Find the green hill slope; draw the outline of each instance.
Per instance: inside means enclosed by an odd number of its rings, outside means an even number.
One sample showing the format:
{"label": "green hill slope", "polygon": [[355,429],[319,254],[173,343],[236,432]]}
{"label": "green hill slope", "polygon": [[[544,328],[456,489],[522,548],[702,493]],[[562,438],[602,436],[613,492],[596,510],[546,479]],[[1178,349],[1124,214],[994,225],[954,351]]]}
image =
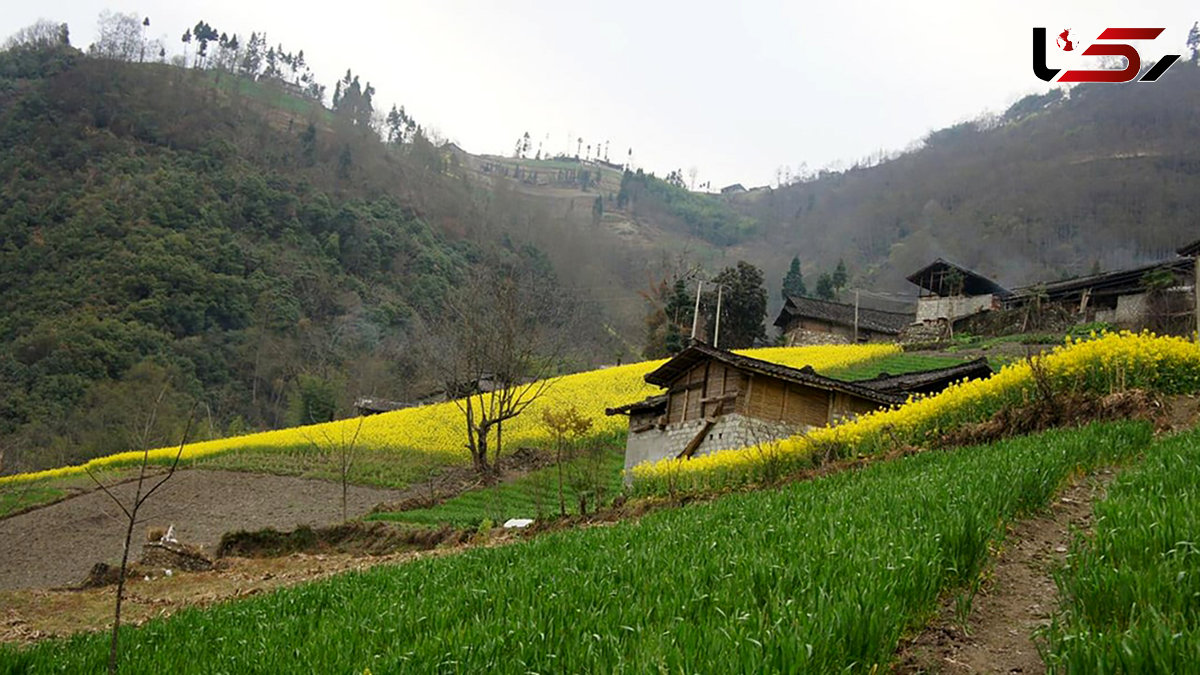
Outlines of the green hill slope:
{"label": "green hill slope", "polygon": [[[200,437],[309,420],[312,399],[326,400],[332,413],[359,394],[401,398],[420,386],[406,342],[414,315],[438,311],[447,291],[475,264],[510,264],[554,274],[540,251],[516,241],[475,235],[446,226],[456,210],[439,206],[436,225],[423,212],[432,203],[472,206],[467,188],[439,175],[440,155],[420,139],[401,148],[385,148],[377,137],[305,99],[286,96],[270,85],[156,64],[127,64],[88,58],[69,48],[0,52],[0,147],[0,256],[0,442],[4,472],[55,465],[136,445],[178,438],[193,402],[200,401]],[[157,419],[149,428],[142,425],[155,400]]]}

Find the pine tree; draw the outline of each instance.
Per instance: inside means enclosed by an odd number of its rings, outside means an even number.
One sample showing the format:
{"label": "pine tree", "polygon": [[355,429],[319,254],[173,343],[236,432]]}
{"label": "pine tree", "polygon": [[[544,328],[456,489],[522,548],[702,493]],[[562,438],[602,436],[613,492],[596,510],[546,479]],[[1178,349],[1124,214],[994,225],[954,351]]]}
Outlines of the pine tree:
{"label": "pine tree", "polygon": [[801,264],[798,256],[794,256],[792,260],[788,271],[783,278],[782,285],[782,298],[786,302],[789,297],[806,297],[808,292],[801,273]]}
{"label": "pine tree", "polygon": [[843,289],[846,285],[848,281],[848,274],[844,260],[840,259],[839,260],[831,278],[832,287],[835,293]]}
{"label": "pine tree", "polygon": [[815,293],[817,298],[831,301],[835,299],[835,291],[832,276],[827,272],[821,274],[818,280]]}

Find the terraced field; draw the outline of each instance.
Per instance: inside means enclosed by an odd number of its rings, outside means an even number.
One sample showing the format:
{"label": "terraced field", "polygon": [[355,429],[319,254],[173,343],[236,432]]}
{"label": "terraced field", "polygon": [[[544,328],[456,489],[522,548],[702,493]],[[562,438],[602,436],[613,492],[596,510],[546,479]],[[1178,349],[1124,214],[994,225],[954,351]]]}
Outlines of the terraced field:
{"label": "terraced field", "polygon": [[[732,495],[701,506],[663,511],[611,527],[549,534],[524,543],[352,574],[205,611],[190,611],[127,632],[122,667],[127,672],[409,672],[643,672],[647,669],[695,672],[823,672],[870,669],[890,662],[901,634],[928,615],[942,592],[972,579],[986,563],[989,545],[1003,536],[1006,523],[1043,506],[1074,472],[1133,458],[1151,442],[1147,425],[1127,423],[1057,432],[953,452],[927,453],[773,491]],[[97,634],[0,652],[0,662],[18,672],[87,671],[104,662],[108,639]]]}

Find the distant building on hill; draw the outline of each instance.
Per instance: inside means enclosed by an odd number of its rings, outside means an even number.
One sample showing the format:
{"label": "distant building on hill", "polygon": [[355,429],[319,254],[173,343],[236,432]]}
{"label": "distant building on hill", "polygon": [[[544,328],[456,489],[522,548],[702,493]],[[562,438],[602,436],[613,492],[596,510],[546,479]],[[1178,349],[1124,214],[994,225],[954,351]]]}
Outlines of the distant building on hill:
{"label": "distant building on hill", "polygon": [[627,415],[630,419],[624,468],[669,457],[684,458],[766,442],[905,401],[909,393],[938,391],[953,380],[991,375],[985,360],[939,370],[900,376],[883,375],[863,382],[846,381],[819,375],[811,367],[793,368],[694,343],[645,377],[646,382],[665,388],[665,392],[642,401],[606,410],[607,415]]}
{"label": "distant building on hill", "polygon": [[915,319],[919,322],[943,320],[954,320],[977,313],[1000,308],[1004,299],[1011,295],[1010,291],[994,281],[966,267],[938,258],[933,262],[908,276],[907,280],[919,287],[918,305]]}
{"label": "distant building on hill", "polygon": [[912,325],[905,329],[900,339],[907,342],[943,339],[952,335],[954,324],[962,319],[1001,308],[1004,301],[1012,292],[992,280],[975,271],[940,258],[908,276],[908,280],[919,288],[916,316]]}
{"label": "distant building on hill", "polygon": [[873,309],[850,304],[804,297],[789,296],[773,325],[780,328],[787,346],[819,344],[830,344],[858,342],[874,342],[895,341],[903,330],[914,321],[914,314]]}
{"label": "distant building on hill", "polygon": [[746,188],[741,183],[736,183],[722,188],[721,187],[720,194],[728,196],[730,195],[739,194],[747,192]]}
{"label": "distant building on hill", "polygon": [[1200,239],[1178,249],[1179,257],[1112,271],[1028,285],[1009,290],[973,271],[939,258],[907,278],[921,289],[915,323],[903,332],[902,341],[917,341],[944,339],[960,329],[987,334],[1021,333],[1030,330],[1064,330],[1075,324],[1099,322],[1130,330],[1147,329],[1166,334],[1189,334],[1196,328],[1197,300],[1196,256],[1200,255]]}

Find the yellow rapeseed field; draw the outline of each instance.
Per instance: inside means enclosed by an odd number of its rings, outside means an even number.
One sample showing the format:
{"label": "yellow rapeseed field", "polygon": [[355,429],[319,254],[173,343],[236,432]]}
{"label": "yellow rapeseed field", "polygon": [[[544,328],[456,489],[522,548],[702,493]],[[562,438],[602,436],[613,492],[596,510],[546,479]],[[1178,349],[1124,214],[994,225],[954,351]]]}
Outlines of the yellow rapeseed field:
{"label": "yellow rapeseed field", "polygon": [[[834,449],[840,453],[870,454],[893,442],[919,443],[961,423],[982,421],[1007,404],[1018,404],[1035,395],[1034,369],[1027,360],[1006,366],[989,379],[958,382],[937,395],[910,399],[906,404],[862,416],[835,426],[819,428],[774,444],[724,451],[687,460],[668,459],[632,468],[636,490],[647,493],[682,490],[708,490],[761,479],[769,471],[791,470],[812,463],[814,455]],[[1144,388],[1169,394],[1200,391],[1200,347],[1190,340],[1143,333],[1120,332],[1097,335],[1064,343],[1037,361],[1056,390],[1104,394],[1128,388]]]}
{"label": "yellow rapeseed field", "polygon": [[[604,409],[635,401],[657,392],[658,388],[644,383],[644,375],[662,364],[661,360],[613,367],[556,378],[546,393],[519,417],[504,425],[505,447],[548,444],[547,434],[539,423],[543,409],[572,405],[593,420],[593,433],[602,434],[623,429],[626,423],[625,417],[605,417]],[[433,454],[449,464],[467,462],[463,416],[453,401],[395,411],[363,418],[358,440],[362,447],[372,449],[395,448]],[[245,449],[265,449],[283,452],[309,447],[314,443],[337,442],[352,436],[359,422],[358,418],[189,444],[183,449],[183,460],[192,460]],[[753,349],[740,352],[754,357],[795,367],[810,366],[819,371],[846,367],[899,352],[896,345],[872,344]],[[143,450],[133,450],[90,460],[84,464],[0,478],[0,483],[51,478],[80,474],[87,468],[96,469],[133,464],[142,461]],[[150,460],[162,464],[173,459],[178,447],[150,450]]]}

